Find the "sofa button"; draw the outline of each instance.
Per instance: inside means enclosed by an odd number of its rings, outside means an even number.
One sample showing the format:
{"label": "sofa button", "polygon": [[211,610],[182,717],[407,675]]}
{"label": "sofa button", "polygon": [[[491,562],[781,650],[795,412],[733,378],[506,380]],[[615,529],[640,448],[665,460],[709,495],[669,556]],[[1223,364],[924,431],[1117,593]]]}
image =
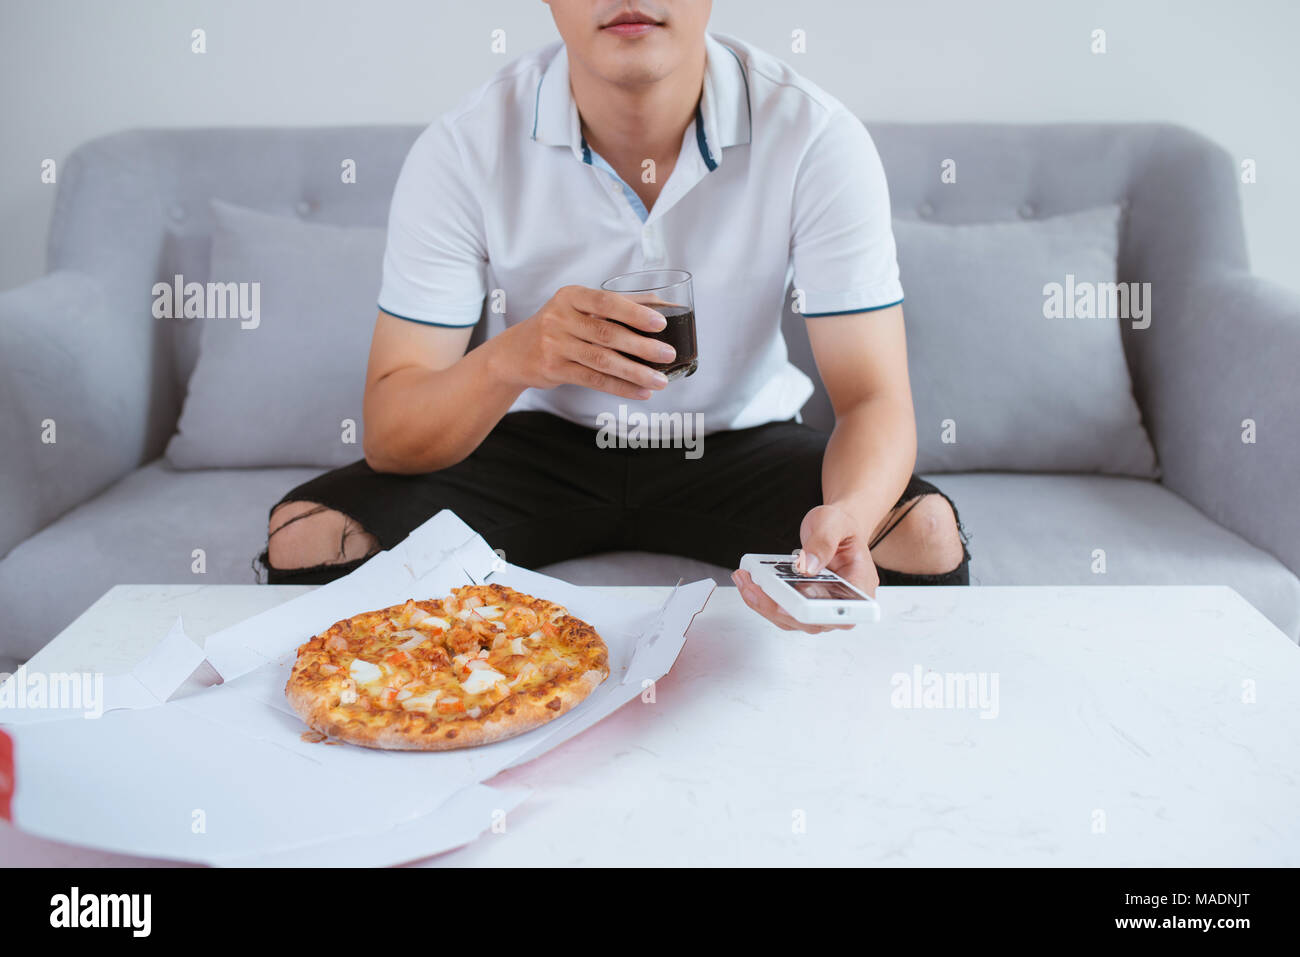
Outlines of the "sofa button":
{"label": "sofa button", "polygon": [[308,216],[313,210],[313,204],[306,200],[302,200],[297,203],[296,208],[297,213],[301,216]]}
{"label": "sofa button", "polygon": [[1036,208],[1034,204],[1030,203],[1026,203],[1019,208],[1018,212],[1021,218],[1032,218],[1036,213]]}
{"label": "sofa button", "polygon": [[168,210],[170,218],[175,221],[179,221],[185,219],[185,211],[183,207],[178,204],[172,204]]}
{"label": "sofa button", "polygon": [[923,218],[929,218],[934,212],[934,208],[928,202],[921,204],[918,208],[918,213]]}

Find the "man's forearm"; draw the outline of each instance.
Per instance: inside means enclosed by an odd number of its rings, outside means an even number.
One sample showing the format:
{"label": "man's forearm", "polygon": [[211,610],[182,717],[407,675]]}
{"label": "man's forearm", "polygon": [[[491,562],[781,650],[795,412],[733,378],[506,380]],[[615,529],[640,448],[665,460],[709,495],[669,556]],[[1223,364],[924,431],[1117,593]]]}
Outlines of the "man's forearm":
{"label": "man's forearm", "polygon": [[822,478],[824,503],[844,507],[857,519],[862,537],[868,537],[896,502],[906,486],[915,464],[916,448],[915,426],[911,404],[888,396],[881,396],[863,401],[838,418],[823,459]]}
{"label": "man's forearm", "polygon": [[367,462],[378,471],[413,474],[433,471],[453,465],[467,457],[499,422],[523,389],[499,373],[501,338],[497,336],[471,351],[446,369],[436,370],[414,366],[397,370],[371,386],[366,393],[364,449]]}

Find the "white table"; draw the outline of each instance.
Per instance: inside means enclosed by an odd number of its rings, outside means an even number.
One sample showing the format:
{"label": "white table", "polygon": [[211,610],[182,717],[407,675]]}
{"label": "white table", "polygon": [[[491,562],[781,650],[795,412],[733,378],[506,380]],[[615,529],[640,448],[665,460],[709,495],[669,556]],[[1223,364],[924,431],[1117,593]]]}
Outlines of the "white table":
{"label": "white table", "polygon": [[[542,864],[1300,865],[1300,650],[1232,590],[1219,587],[882,588],[883,623],[812,637],[781,632],[746,610],[734,589],[719,589],[692,626],[685,649],[649,704],[637,701],[538,760],[500,775],[490,783],[530,787],[535,793],[510,815],[505,834],[493,834],[427,863],[466,865]],[[260,586],[120,586],[109,592],[34,659],[30,667],[51,671],[124,671],[140,659],[180,613],[196,640],[300,593],[301,588]],[[996,716],[984,718],[976,707],[898,707],[900,674],[912,681],[917,670],[982,675],[989,693],[997,676]],[[0,824],[0,863],[121,864],[140,860],[37,841]],[[624,588],[627,601],[660,602],[665,590]]]}

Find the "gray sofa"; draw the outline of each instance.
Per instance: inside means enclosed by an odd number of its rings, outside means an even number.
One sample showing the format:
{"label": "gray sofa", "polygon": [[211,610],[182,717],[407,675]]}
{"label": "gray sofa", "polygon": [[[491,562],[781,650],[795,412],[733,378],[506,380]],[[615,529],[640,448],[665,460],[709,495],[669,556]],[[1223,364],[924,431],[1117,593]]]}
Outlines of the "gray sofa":
{"label": "gray sofa", "polygon": [[[975,584],[1228,584],[1295,639],[1300,636],[1300,296],[1249,275],[1233,160],[1223,150],[1187,130],[1161,125],[869,125],[890,176],[895,218],[957,223],[1024,220],[1122,201],[1127,210],[1119,252],[1119,278],[1158,282],[1160,297],[1157,321],[1142,334],[1122,334],[1135,396],[1160,461],[1160,480],[1092,474],[953,473],[935,479],[956,501],[970,534]],[[263,548],[267,508],[286,489],[321,470],[305,468],[174,470],[160,456],[175,427],[196,351],[192,330],[151,317],[149,290],[157,279],[205,273],[211,198],[325,223],[383,226],[395,176],[418,127],[129,131],[82,145],[62,166],[48,249],[48,275],[0,295],[0,666],[30,656],[115,583],[252,583],[252,557]],[[620,553],[566,562],[547,571],[582,583],[661,583],[726,571],[664,556]],[[966,169],[995,168],[987,190],[946,191],[935,174],[943,158],[960,152]],[[796,361],[817,380],[799,321],[787,315],[787,338]],[[352,157],[366,174],[347,190],[339,190],[337,157]],[[832,419],[820,391],[805,408],[805,420],[825,428]],[[1108,548],[1107,574],[1095,575],[1088,557],[1099,543]],[[1242,454],[1241,421],[1256,422],[1257,442]],[[193,549],[206,552],[205,573],[191,571]],[[46,420],[57,424],[56,442],[41,441]]]}

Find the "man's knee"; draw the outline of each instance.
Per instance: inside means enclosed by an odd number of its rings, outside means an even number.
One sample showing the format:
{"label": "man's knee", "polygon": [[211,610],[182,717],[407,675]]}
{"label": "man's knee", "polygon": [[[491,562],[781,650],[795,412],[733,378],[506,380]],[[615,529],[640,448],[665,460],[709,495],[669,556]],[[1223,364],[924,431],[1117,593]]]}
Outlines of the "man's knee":
{"label": "man's knee", "polygon": [[268,529],[267,565],[279,570],[298,569],[345,562],[364,557],[378,550],[378,540],[350,518],[339,512],[311,502],[285,502],[273,510]]}
{"label": "man's knee", "polygon": [[953,509],[942,495],[928,494],[918,499],[904,517],[872,551],[873,560],[878,566],[905,573],[923,575],[943,575],[956,569],[965,558],[964,547]]}

